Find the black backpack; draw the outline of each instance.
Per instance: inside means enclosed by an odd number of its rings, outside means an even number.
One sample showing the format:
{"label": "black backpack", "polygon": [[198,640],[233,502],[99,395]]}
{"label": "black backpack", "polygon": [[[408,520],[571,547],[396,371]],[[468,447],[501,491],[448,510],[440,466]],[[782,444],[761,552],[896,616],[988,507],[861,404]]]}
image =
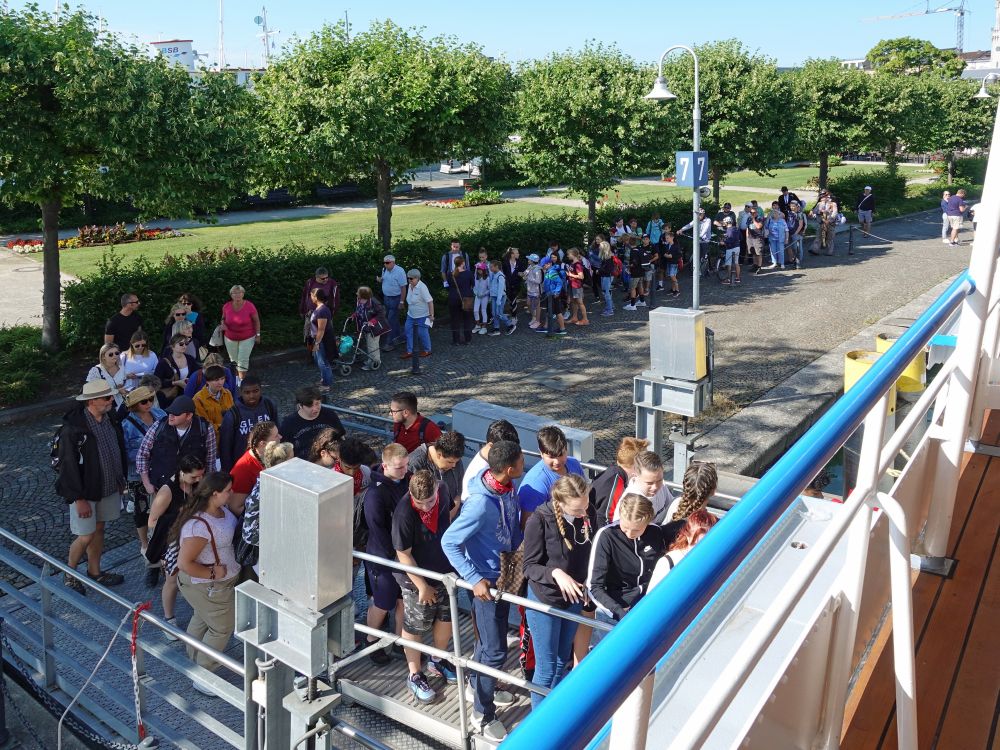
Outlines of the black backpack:
{"label": "black backpack", "polygon": [[[49,441],[50,451],[50,465],[53,471],[57,473],[61,470],[61,458],[60,453],[62,426],[60,426]],[[87,437],[86,433],[80,433],[78,442],[76,446],[76,450],[78,455],[86,441]]]}

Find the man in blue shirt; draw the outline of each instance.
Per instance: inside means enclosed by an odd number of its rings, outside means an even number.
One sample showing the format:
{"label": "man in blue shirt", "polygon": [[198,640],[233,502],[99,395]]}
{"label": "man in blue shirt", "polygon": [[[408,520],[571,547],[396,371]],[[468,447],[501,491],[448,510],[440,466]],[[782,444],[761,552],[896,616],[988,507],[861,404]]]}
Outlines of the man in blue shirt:
{"label": "man in blue shirt", "polygon": [[569,474],[585,475],[579,460],[568,455],[568,442],[562,430],[558,426],[550,425],[538,430],[537,439],[542,458],[525,475],[518,490],[518,494],[521,511],[523,528],[530,514],[549,499],[551,488],[560,477]]}
{"label": "man in blue shirt", "polygon": [[949,246],[958,246],[958,235],[963,223],[965,213],[968,207],[965,200],[966,192],[964,189],[960,189],[948,199],[947,206],[945,211],[951,231],[949,243]]}
{"label": "man in blue shirt", "polygon": [[377,279],[381,284],[382,294],[390,329],[388,340],[384,345],[385,350],[390,350],[404,338],[398,315],[401,303],[405,301],[405,297],[408,284],[405,271],[396,264],[394,256],[390,254],[384,257],[384,271]]}
{"label": "man in blue shirt", "polygon": [[[510,441],[498,441],[491,445],[488,456],[488,468],[470,482],[468,499],[463,503],[460,513],[442,537],[441,546],[451,565],[466,582],[473,585],[473,612],[477,627],[477,638],[473,658],[481,664],[501,670],[507,657],[507,626],[510,606],[508,602],[495,600],[491,592],[501,574],[500,553],[514,551],[520,546],[523,536],[519,518],[519,509],[514,480],[524,472],[524,460],[520,445]],[[496,678],[473,671],[469,681],[474,694],[473,724],[477,724],[484,737],[501,742],[506,736],[506,728],[496,717],[496,706],[501,700],[498,696],[505,691],[496,692]]]}

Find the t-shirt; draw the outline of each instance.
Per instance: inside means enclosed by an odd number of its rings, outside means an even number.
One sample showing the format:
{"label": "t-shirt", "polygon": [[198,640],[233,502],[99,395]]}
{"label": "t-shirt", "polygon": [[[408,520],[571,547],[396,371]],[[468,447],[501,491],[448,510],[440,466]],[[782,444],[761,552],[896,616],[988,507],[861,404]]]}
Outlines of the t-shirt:
{"label": "t-shirt", "polygon": [[[217,518],[207,513],[200,513],[186,522],[182,527],[179,537],[181,544],[188,538],[197,537],[209,540],[194,561],[204,565],[214,565],[215,561],[211,540],[214,539],[220,565],[226,566],[224,574],[217,566],[215,580],[220,581],[232,578],[239,574],[241,568],[234,555],[233,540],[238,520],[227,507],[223,506],[223,517]],[[192,583],[210,583],[211,579],[191,576]]]}
{"label": "t-shirt", "polygon": [[478,451],[469,462],[463,477],[461,499],[463,503],[469,498],[469,486],[472,480],[483,473],[488,467],[488,461]]}
{"label": "t-shirt", "polygon": [[422,281],[418,281],[415,285],[408,290],[406,300],[408,317],[416,319],[423,318],[429,316],[430,312],[429,304],[434,300],[427,286]]}
{"label": "t-shirt", "polygon": [[324,405],[316,419],[312,420],[307,420],[301,417],[297,411],[285,417],[281,422],[278,430],[284,439],[293,443],[295,456],[308,460],[312,443],[319,432],[327,427],[332,428],[342,436],[347,434],[339,418],[333,408]]}
{"label": "t-shirt", "polygon": [[411,473],[426,469],[439,481],[444,483],[448,488],[450,497],[455,498],[460,497],[463,483],[463,469],[461,460],[451,470],[441,471],[430,458],[428,445],[423,444],[411,451],[408,458],[408,468]]}
{"label": "t-shirt", "polygon": [[948,216],[962,216],[964,211],[960,210],[967,205],[965,200],[961,196],[953,195],[948,198],[947,205],[945,212]]}
{"label": "t-shirt", "polygon": [[401,296],[403,290],[407,285],[407,278],[406,273],[402,267],[394,265],[391,271],[387,269],[383,270],[382,277],[381,286],[383,297]]}
{"label": "t-shirt", "polygon": [[[583,287],[583,277],[579,278],[569,277],[569,285],[571,289],[579,289]],[[573,274],[584,274],[584,265],[581,261],[577,261],[572,264],[571,270]]]}
{"label": "t-shirt", "polygon": [[121,312],[117,312],[106,322],[104,334],[114,336],[114,342],[122,352],[129,349],[132,335],[141,328],[143,323],[140,313],[134,312],[127,316],[122,315]]}
{"label": "t-shirt", "polygon": [[[441,431],[437,424],[418,413],[417,418],[409,428],[400,423],[393,424],[394,442],[403,446],[409,453],[415,450],[422,442],[427,444],[435,442],[441,435]],[[421,440],[421,428],[423,424],[423,440]]]}
{"label": "t-shirt", "polygon": [[121,367],[125,374],[124,379],[125,385],[128,390],[136,388],[144,375],[152,374],[157,366],[158,356],[147,348],[145,356],[137,356],[130,350],[124,349],[120,359]]}
{"label": "t-shirt", "polygon": [[332,321],[332,313],[324,303],[322,306],[314,309],[310,316],[310,335],[315,338],[318,334],[318,321],[324,319],[327,321],[325,329],[324,338],[329,331]]}
{"label": "t-shirt", "polygon": [[[544,461],[539,461],[525,474],[518,491],[518,497],[522,512],[532,512],[549,499],[551,488],[561,476],[547,466]],[[567,459],[565,467],[567,474],[576,474],[584,477],[584,471],[579,461],[570,455]]]}
{"label": "t-shirt", "polygon": [[257,310],[253,303],[246,300],[238,311],[234,310],[231,300],[223,306],[222,317],[226,327],[225,338],[234,341],[241,341],[255,337],[256,329],[251,318],[257,314]]}
{"label": "t-shirt", "polygon": [[[450,524],[450,512],[453,506],[450,494],[443,484],[438,491],[438,509],[437,529],[433,533],[421,520],[419,514],[413,507],[409,494],[404,496],[393,512],[391,532],[393,547],[396,551],[409,549],[418,567],[440,573],[450,573],[452,568],[441,546],[441,537]],[[395,571],[394,575],[400,583],[410,582],[407,574],[401,571]]]}
{"label": "t-shirt", "polygon": [[232,492],[248,494],[253,487],[264,468],[262,463],[250,451],[246,451],[235,463],[229,473],[232,478]]}

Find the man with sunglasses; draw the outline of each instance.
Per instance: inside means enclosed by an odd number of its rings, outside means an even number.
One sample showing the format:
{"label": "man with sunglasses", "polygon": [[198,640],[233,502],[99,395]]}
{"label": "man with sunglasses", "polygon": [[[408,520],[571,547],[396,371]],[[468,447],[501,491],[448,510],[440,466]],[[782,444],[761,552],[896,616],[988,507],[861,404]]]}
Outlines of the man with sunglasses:
{"label": "man with sunglasses", "polygon": [[132,335],[143,326],[143,321],[141,316],[138,312],[140,301],[136,294],[129,292],[122,295],[120,302],[122,308],[107,321],[104,334],[104,343],[115,343],[122,352],[129,349]]}
{"label": "man with sunglasses", "polygon": [[382,347],[387,351],[393,348],[405,338],[399,320],[399,311],[401,304],[405,302],[408,285],[406,272],[397,264],[393,255],[389,254],[384,256],[382,274],[377,277],[377,281],[381,284],[382,294],[390,329],[388,339]]}
{"label": "man with sunglasses", "polygon": [[[68,565],[75,569],[86,551],[88,576],[96,582],[106,586],[116,586],[125,580],[120,574],[102,571],[100,565],[104,544],[105,524],[120,517],[121,493],[125,488],[127,459],[122,427],[112,413],[114,402],[114,391],[102,380],[86,382],[76,399],[79,404],[65,415],[57,439],[57,472],[56,491],[69,505],[70,529],[75,537],[69,548]],[[66,575],[65,585],[80,594],[86,594],[86,589],[78,579]]]}

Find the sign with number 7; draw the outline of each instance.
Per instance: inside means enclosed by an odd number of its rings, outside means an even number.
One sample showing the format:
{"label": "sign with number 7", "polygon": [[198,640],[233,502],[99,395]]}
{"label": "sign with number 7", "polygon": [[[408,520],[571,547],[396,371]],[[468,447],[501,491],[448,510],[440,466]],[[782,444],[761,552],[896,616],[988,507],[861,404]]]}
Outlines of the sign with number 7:
{"label": "sign with number 7", "polygon": [[709,164],[707,151],[678,151],[675,155],[675,177],[677,186],[696,188],[708,184]]}

